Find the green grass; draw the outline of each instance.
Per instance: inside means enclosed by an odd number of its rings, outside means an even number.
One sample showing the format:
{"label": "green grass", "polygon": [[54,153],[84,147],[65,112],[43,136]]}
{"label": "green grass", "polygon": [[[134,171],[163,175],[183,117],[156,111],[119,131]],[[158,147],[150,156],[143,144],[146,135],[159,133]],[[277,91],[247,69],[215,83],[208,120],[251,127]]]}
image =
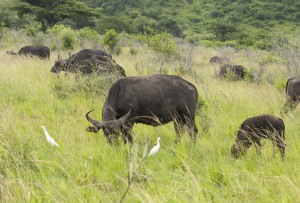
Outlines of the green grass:
{"label": "green grass", "polygon": [[[158,127],[154,127],[137,124],[133,129],[138,144],[133,153],[136,157],[133,165],[141,160],[144,144],[149,137],[150,141],[148,149],[156,144],[157,137],[161,137],[161,149],[157,155],[146,159],[134,177],[133,182],[125,198],[125,202],[300,202],[300,147],[299,126],[300,107],[285,115],[279,114],[286,98],[284,92],[277,89],[275,82],[283,78],[271,64],[264,75],[274,77],[273,83],[265,78],[258,84],[242,81],[232,82],[215,78],[215,68],[208,63],[210,57],[217,53],[213,50],[208,50],[198,47],[195,54],[195,74],[181,76],[195,84],[204,105],[196,118],[199,131],[197,142],[193,145],[186,132],[179,144],[175,144],[175,131],[172,123]],[[85,113],[94,107],[93,117],[101,119],[101,109],[111,83],[95,78],[65,76],[61,74],[59,78],[49,72],[56,58],[54,52],[49,62],[6,55],[4,50],[0,50],[0,174],[0,200],[6,202],[119,202],[126,189],[128,177],[128,152],[133,145],[123,145],[121,138],[119,144],[108,145],[102,131],[96,134],[86,132],[86,128],[89,124],[85,118]],[[271,113],[284,119],[286,126],[286,141],[287,145],[285,161],[281,161],[279,153],[272,157],[272,144],[268,141],[263,141],[262,156],[258,157],[253,146],[249,149],[245,157],[236,160],[230,157],[230,148],[240,125],[246,118],[265,113]],[[137,55],[130,55],[129,49],[123,48],[122,54],[113,58],[124,68],[128,76],[137,75],[134,64],[144,64],[144,74],[158,73],[159,68],[155,68],[157,64],[148,50],[138,49]],[[53,148],[46,140],[40,125],[45,125],[50,134],[61,147]],[[245,54],[240,54],[234,59],[245,66],[250,64]],[[176,63],[164,64],[168,73],[176,74]],[[254,53],[258,58],[268,53]]]}

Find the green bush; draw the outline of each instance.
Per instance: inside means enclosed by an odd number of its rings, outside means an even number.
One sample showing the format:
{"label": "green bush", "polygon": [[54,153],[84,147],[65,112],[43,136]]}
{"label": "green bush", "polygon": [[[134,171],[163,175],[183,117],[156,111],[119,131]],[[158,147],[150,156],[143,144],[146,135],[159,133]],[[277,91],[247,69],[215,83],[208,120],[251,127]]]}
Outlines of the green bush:
{"label": "green bush", "polygon": [[141,34],[136,36],[137,39],[142,41],[147,44],[149,48],[150,48],[154,51],[159,54],[166,55],[164,56],[177,53],[176,52],[176,42],[171,35],[165,32],[161,33],[158,33],[154,30],[150,28],[148,28],[148,30],[147,34],[141,35]]}
{"label": "green bush", "polygon": [[93,41],[94,40],[98,38],[99,37],[99,33],[98,32],[94,30],[89,27],[84,27],[86,28],[83,28],[77,31],[77,34],[80,40],[81,47],[82,46],[84,46],[85,40]]}
{"label": "green bush", "polygon": [[[78,43],[78,39],[76,35],[76,32],[71,28],[67,26],[61,25],[56,25],[46,31],[46,33],[52,34],[52,33],[60,38],[62,42],[61,46],[63,50],[69,50],[69,49],[73,50]],[[55,46],[53,45],[52,45],[53,47]]]}
{"label": "green bush", "polygon": [[118,33],[113,29],[109,29],[111,30],[107,30],[105,35],[104,36],[100,41],[101,44],[112,53],[116,53],[116,54],[121,52],[121,48],[116,46],[118,46],[119,39],[118,38]]}
{"label": "green bush", "polygon": [[77,44],[77,38],[75,33],[74,30],[70,29],[66,29],[62,31],[62,46],[64,50],[69,50],[69,49],[73,50],[74,49],[76,44]]}
{"label": "green bush", "polygon": [[33,23],[25,25],[25,29],[26,35],[30,36],[35,37],[41,29],[42,27],[43,26],[39,23],[34,21]]}

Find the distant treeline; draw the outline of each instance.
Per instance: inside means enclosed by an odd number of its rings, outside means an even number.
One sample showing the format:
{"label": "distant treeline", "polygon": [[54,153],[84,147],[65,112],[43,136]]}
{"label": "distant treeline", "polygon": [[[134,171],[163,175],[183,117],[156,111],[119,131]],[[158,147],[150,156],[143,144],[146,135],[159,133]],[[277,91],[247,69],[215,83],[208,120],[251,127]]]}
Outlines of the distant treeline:
{"label": "distant treeline", "polygon": [[196,42],[203,41],[209,43],[226,43],[232,46],[249,46],[261,49],[268,48],[274,39],[287,40],[297,38],[300,32],[300,1],[296,0],[217,0],[158,0],[154,1],[150,0],[68,0],[62,1],[58,0],[54,0],[50,2],[45,0],[36,1],[24,0],[15,0],[12,2],[7,0],[3,0],[0,10],[0,27],[7,27],[16,29],[40,24],[39,28],[44,31],[49,27],[58,24],[70,25],[74,29],[79,29],[88,26],[102,34],[108,29],[113,29],[118,32],[126,32],[132,34],[144,34],[150,29],[169,33],[176,37],[186,38],[192,42]]}

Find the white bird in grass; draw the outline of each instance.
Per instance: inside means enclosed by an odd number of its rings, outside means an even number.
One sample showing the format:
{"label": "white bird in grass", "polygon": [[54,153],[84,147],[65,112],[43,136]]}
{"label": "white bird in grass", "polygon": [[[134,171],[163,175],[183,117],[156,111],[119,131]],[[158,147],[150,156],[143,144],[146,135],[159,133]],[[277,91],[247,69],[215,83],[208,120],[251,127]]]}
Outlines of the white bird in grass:
{"label": "white bird in grass", "polygon": [[58,147],[59,146],[56,142],[49,134],[47,131],[45,126],[41,126],[41,128],[43,128],[47,141],[53,146],[54,146]]}
{"label": "white bird in grass", "polygon": [[160,137],[158,137],[157,141],[157,145],[154,146],[150,151],[149,155],[147,156],[151,156],[154,155],[159,151],[160,147]]}

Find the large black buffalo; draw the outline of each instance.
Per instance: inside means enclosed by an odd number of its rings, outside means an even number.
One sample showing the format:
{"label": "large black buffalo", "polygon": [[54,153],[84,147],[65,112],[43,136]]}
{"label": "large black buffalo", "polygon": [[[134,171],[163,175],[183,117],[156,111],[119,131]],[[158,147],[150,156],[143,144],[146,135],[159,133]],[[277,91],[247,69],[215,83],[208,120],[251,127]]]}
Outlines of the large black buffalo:
{"label": "large black buffalo", "polygon": [[102,110],[102,122],[92,119],[89,115],[93,110],[86,113],[86,119],[94,125],[89,127],[88,126],[87,131],[92,132],[97,132],[102,128],[109,142],[112,140],[111,134],[118,134],[118,132],[122,132],[125,144],[127,141],[131,142],[132,138],[130,132],[135,123],[142,123],[148,125],[156,126],[168,123],[174,120],[174,125],[177,136],[177,141],[180,141],[180,134],[184,131],[183,127],[187,126],[189,130],[189,134],[192,140],[195,141],[198,130],[195,124],[195,113],[198,94],[194,85],[178,76],[158,74],[150,76],[121,78],[114,83],[110,89]]}
{"label": "large black buffalo", "polygon": [[259,141],[263,138],[266,138],[272,140],[275,149],[275,145],[279,150],[283,159],[285,155],[285,146],[284,142],[285,138],[284,134],[285,132],[285,125],[283,120],[277,117],[268,114],[264,114],[246,119],[241,125],[237,135],[235,143],[231,146],[231,153],[234,158],[238,158],[240,155],[244,155],[249,147],[253,144],[255,144],[258,153],[260,154],[261,142]]}
{"label": "large black buffalo", "polygon": [[69,56],[69,58],[65,60],[60,58],[58,58],[55,62],[54,66],[52,67],[50,71],[57,74],[63,71],[66,73],[77,73],[79,72],[85,74],[96,73],[99,75],[108,75],[106,74],[114,75],[118,77],[126,77],[126,75],[124,69],[119,65],[111,58],[109,56],[97,54],[93,54],[86,52],[83,51]]}
{"label": "large black buffalo", "polygon": [[25,46],[20,49],[18,53],[16,53],[12,51],[7,51],[8,54],[15,55],[23,55],[27,57],[28,56],[36,56],[42,59],[50,59],[50,50],[49,48],[45,46],[38,45],[36,46]]}
{"label": "large black buffalo", "polygon": [[288,79],[288,80],[286,84],[286,102],[285,107],[288,107],[292,109],[295,109],[300,100],[300,77],[295,77]]}

